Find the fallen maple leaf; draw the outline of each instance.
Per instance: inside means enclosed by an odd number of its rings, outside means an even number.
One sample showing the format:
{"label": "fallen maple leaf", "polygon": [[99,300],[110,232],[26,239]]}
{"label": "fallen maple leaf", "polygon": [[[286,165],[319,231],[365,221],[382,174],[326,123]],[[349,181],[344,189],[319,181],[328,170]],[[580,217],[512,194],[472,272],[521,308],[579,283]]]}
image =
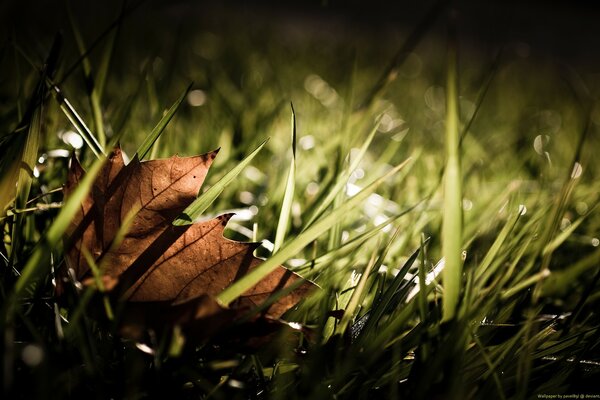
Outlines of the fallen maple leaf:
{"label": "fallen maple leaf", "polygon": [[[115,148],[95,180],[93,187],[67,231],[65,252],[67,266],[73,278],[87,285],[94,284],[93,275],[85,256],[87,251],[101,268],[102,280],[107,291],[126,305],[121,320],[121,330],[127,336],[138,336],[143,329],[150,327],[178,324],[194,328],[195,332],[205,336],[232,322],[242,311],[261,304],[275,292],[302,278],[281,266],[241,296],[228,308],[221,307],[213,297],[262,261],[252,255],[258,244],[233,241],[223,237],[223,229],[233,214],[226,214],[210,220],[183,226],[173,226],[172,222],[196,197],[217,151],[194,157],[174,158],[141,162],[136,157],[126,166],[120,148]],[[304,297],[315,285],[305,280],[295,289],[261,312],[262,317],[277,319]],[[65,195],[69,196],[85,173],[78,161],[73,157],[65,189]],[[68,274],[64,267],[57,282],[57,293],[60,297],[64,292]],[[129,217],[130,224],[123,239],[115,244],[118,231]]]}

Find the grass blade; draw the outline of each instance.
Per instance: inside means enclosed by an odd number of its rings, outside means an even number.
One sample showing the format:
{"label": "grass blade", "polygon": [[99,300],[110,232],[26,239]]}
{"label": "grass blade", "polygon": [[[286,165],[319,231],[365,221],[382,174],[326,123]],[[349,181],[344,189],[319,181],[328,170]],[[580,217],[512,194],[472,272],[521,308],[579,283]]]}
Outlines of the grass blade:
{"label": "grass blade", "polygon": [[[80,208],[83,200],[88,193],[105,159],[98,159],[86,173],[85,176],[70,196],[63,206],[60,212],[27,261],[19,279],[15,284],[12,296],[12,300],[19,299],[25,289],[41,274],[45,271],[45,266],[52,250],[62,239],[65,232],[73,217]],[[13,301],[8,303],[14,305]]]}
{"label": "grass blade", "polygon": [[314,211],[306,225],[307,228],[312,225],[323,213],[331,204],[346,185],[349,178],[359,165],[366,153],[379,127],[380,120],[378,120],[360,149],[359,152],[348,168],[339,176],[335,185],[330,191],[325,199],[319,204],[318,208]]}
{"label": "grass blade", "polygon": [[294,255],[300,252],[303,248],[329,229],[334,225],[344,216],[361,203],[383,183],[388,178],[395,174],[408,164],[410,159],[407,160],[391,170],[326,216],[322,218],[289,242],[277,253],[220,293],[217,297],[218,301],[227,305],[248,290],[281,264]]}
{"label": "grass blade", "polygon": [[296,119],[293,104],[290,104],[292,114],[291,118],[292,146],[292,157],[289,170],[280,214],[276,231],[273,253],[277,252],[281,246],[285,238],[286,231],[289,225],[292,206],[295,189],[296,156]]}
{"label": "grass blade", "polygon": [[145,139],[138,149],[136,153],[141,161],[148,153],[156,141],[160,136],[168,124],[171,120],[181,104],[191,89],[193,83],[191,83],[182,94],[163,116],[159,122]]}
{"label": "grass blade", "polygon": [[80,30],[76,22],[71,9],[69,0],[65,0],[65,5],[70,26],[76,42],[79,51],[82,58],[82,66],[86,83],[86,88],[89,98],[93,121],[93,126],[100,145],[104,147],[106,143],[106,137],[103,120],[103,114],[101,106],[99,93],[94,80],[91,64],[84,40]]}
{"label": "grass blade", "polygon": [[51,88],[52,86],[54,96],[61,110],[65,115],[98,159],[105,156],[104,150],[98,141],[79,114],[76,111],[69,101],[63,94],[59,87],[50,82],[49,81]]}
{"label": "grass blade", "polygon": [[462,263],[461,257],[462,235],[462,182],[459,149],[460,140],[459,135],[458,85],[457,64],[457,47],[455,36],[451,32],[448,47],[448,57],[446,95],[446,164],[444,180],[444,198],[442,232],[442,252],[446,262],[443,272],[444,291],[443,304],[443,320],[447,321],[453,318],[455,314],[461,287]]}
{"label": "grass blade", "polygon": [[221,179],[212,186],[205,192],[200,195],[193,203],[188,206],[178,218],[174,220],[173,225],[179,226],[183,225],[187,225],[191,223],[203,214],[214,201],[219,196],[226,186],[230,184],[252,160],[265,145],[267,143],[268,139],[267,139],[256,149],[231,170],[224,175]]}

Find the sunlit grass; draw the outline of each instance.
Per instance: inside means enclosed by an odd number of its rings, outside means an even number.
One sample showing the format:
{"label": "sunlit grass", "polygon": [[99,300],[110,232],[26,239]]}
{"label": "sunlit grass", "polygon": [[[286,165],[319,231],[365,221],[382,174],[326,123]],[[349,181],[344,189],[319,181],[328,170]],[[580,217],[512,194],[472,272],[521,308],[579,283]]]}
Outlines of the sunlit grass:
{"label": "sunlit grass", "polygon": [[[115,29],[89,33],[74,14],[56,75],[39,75],[47,55],[36,57],[37,46],[15,40],[14,51],[3,53],[0,69],[21,78],[17,86],[2,88],[8,100],[0,105],[0,122],[3,126],[1,177],[3,245],[0,249],[4,365],[12,366],[4,387],[24,398],[38,385],[61,397],[94,393],[101,397],[143,396],[147,392],[194,398],[248,398],[262,395],[275,398],[529,398],[541,393],[589,393],[600,373],[598,302],[599,261],[598,162],[591,150],[599,145],[593,103],[576,79],[559,68],[522,58],[510,46],[489,60],[478,60],[455,44],[427,36],[435,15],[429,14],[404,43],[358,42],[351,53],[341,44],[307,32],[289,53],[289,42],[268,32],[238,35],[233,27],[180,31],[174,47],[170,32],[147,49],[136,48]],[[92,291],[80,291],[60,304],[55,301],[52,279],[56,270],[64,267],[61,237],[105,154],[118,142],[129,156],[144,159],[205,153],[220,148],[202,193],[175,223],[186,224],[207,214],[235,211],[225,235],[238,240],[263,240],[257,252],[266,261],[219,294],[218,301],[227,306],[281,263],[320,287],[285,318],[294,324],[256,349],[216,339],[195,348],[184,347],[181,331],[151,332],[143,342],[125,341],[91,317],[87,307],[94,299]],[[76,152],[89,172],[75,193],[62,204],[62,191],[69,155]],[[44,357],[37,362],[27,355],[39,347]],[[31,115],[23,112],[27,99],[33,106]],[[230,329],[239,337],[245,335],[239,325]],[[115,382],[127,382],[126,394]],[[123,19],[106,23],[116,29]],[[287,293],[280,290],[268,302]],[[22,160],[30,169],[17,169]]]}

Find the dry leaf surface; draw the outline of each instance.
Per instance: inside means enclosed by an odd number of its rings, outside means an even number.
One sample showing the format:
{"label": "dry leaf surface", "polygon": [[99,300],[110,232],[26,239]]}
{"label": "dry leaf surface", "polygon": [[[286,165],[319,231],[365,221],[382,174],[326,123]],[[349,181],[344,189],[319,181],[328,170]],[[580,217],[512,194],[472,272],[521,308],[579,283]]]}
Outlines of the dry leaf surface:
{"label": "dry leaf surface", "polygon": [[[66,261],[73,277],[87,285],[93,284],[93,275],[86,258],[86,251],[100,268],[105,288],[115,297],[125,302],[127,311],[122,318],[122,332],[135,331],[154,326],[180,324],[200,329],[205,334],[231,323],[240,312],[263,303],[273,293],[296,282],[300,277],[281,266],[249,290],[227,309],[218,305],[213,297],[262,262],[252,254],[258,244],[233,241],[223,237],[223,230],[232,214],[225,214],[213,219],[184,226],[173,226],[172,222],[196,197],[217,151],[198,156],[140,162],[136,157],[125,166],[121,150],[117,147],[108,158],[79,212],[71,223],[66,236]],[[308,294],[314,285],[306,280],[289,294],[281,298],[262,313],[263,317],[276,319]],[[86,173],[74,157],[71,164],[65,189],[67,197]],[[63,267],[62,278],[57,280],[57,292],[60,296],[65,290],[67,272]]]}

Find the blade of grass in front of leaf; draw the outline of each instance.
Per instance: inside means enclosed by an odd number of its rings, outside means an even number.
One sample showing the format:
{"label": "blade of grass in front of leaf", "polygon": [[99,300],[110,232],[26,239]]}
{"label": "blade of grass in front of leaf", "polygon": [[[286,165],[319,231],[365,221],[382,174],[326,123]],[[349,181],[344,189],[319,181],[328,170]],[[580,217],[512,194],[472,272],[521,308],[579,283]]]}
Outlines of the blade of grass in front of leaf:
{"label": "blade of grass in front of leaf", "polygon": [[193,83],[191,83],[171,107],[167,111],[149,135],[145,138],[144,142],[140,145],[136,152],[136,153],[141,161],[149,152],[156,141],[162,133],[177,111],[179,107],[188,94],[192,87]]}
{"label": "blade of grass in front of leaf", "polygon": [[220,293],[217,298],[222,304],[227,305],[240,296],[288,259],[299,253],[306,246],[328,230],[355,207],[361,203],[383,183],[387,179],[395,174],[403,168],[411,159],[409,158],[351,198],[338,208],[333,210],[286,244],[280,251],[252,270]]}
{"label": "blade of grass in front of leaf", "polygon": [[292,102],[291,105],[291,134],[292,156],[289,169],[280,213],[275,236],[273,253],[277,252],[283,243],[285,239],[286,232],[289,226],[292,206],[294,196],[295,188],[296,156],[296,117]]}
{"label": "blade of grass in front of leaf", "polygon": [[[96,287],[88,287],[75,310],[71,323],[75,325],[78,318],[82,316],[86,307],[94,292],[96,290],[103,294],[103,303],[108,320],[114,320],[114,314],[109,296],[105,293],[105,289],[103,278],[104,271],[106,267],[105,259],[101,256],[98,261],[94,259],[86,248],[82,248],[82,252],[92,272]],[[122,220],[113,240],[110,244],[109,248],[103,253],[105,254],[117,250],[120,245],[129,231],[132,223],[137,213],[137,209],[131,209]]]}
{"label": "blade of grass in front of leaf", "polygon": [[462,264],[461,256],[462,250],[462,181],[459,148],[460,143],[459,132],[458,87],[457,56],[456,35],[450,31],[448,47],[446,97],[446,165],[444,179],[444,197],[442,231],[442,252],[446,262],[443,272],[444,293],[443,298],[443,320],[447,321],[454,318],[461,288]]}
{"label": "blade of grass in front of leaf", "polygon": [[351,163],[347,169],[339,175],[335,184],[328,194],[326,198],[321,202],[316,210],[312,214],[305,226],[305,230],[312,225],[323,213],[331,204],[347,185],[347,182],[353,172],[358,168],[368,149],[379,127],[381,118],[379,117],[372,130],[363,144],[355,158],[351,162]]}
{"label": "blade of grass in front of leaf", "polygon": [[[58,215],[42,239],[34,249],[14,287],[12,295],[13,300],[19,299],[25,289],[41,274],[46,271],[46,265],[51,249],[62,240],[64,234],[73,217],[80,208],[83,200],[88,193],[93,184],[95,178],[103,164],[104,159],[98,159],[94,163],[65,203]],[[9,303],[14,307],[14,301]]]}
{"label": "blade of grass in front of leaf", "polygon": [[[99,292],[104,293],[105,289],[101,273],[101,269],[97,266],[96,262],[89,252],[86,248],[82,248],[81,250],[84,257],[89,266],[93,276],[96,288]],[[103,302],[107,318],[111,321],[114,319],[114,314],[108,297],[105,293],[103,296]]]}
{"label": "blade of grass in front of leaf", "polygon": [[173,225],[179,226],[191,224],[195,220],[200,217],[217,198],[221,193],[242,171],[262,149],[269,139],[267,139],[245,158],[241,161],[232,169],[223,176],[220,180],[210,187],[207,191],[203,193],[182,212],[179,217],[173,221]]}

